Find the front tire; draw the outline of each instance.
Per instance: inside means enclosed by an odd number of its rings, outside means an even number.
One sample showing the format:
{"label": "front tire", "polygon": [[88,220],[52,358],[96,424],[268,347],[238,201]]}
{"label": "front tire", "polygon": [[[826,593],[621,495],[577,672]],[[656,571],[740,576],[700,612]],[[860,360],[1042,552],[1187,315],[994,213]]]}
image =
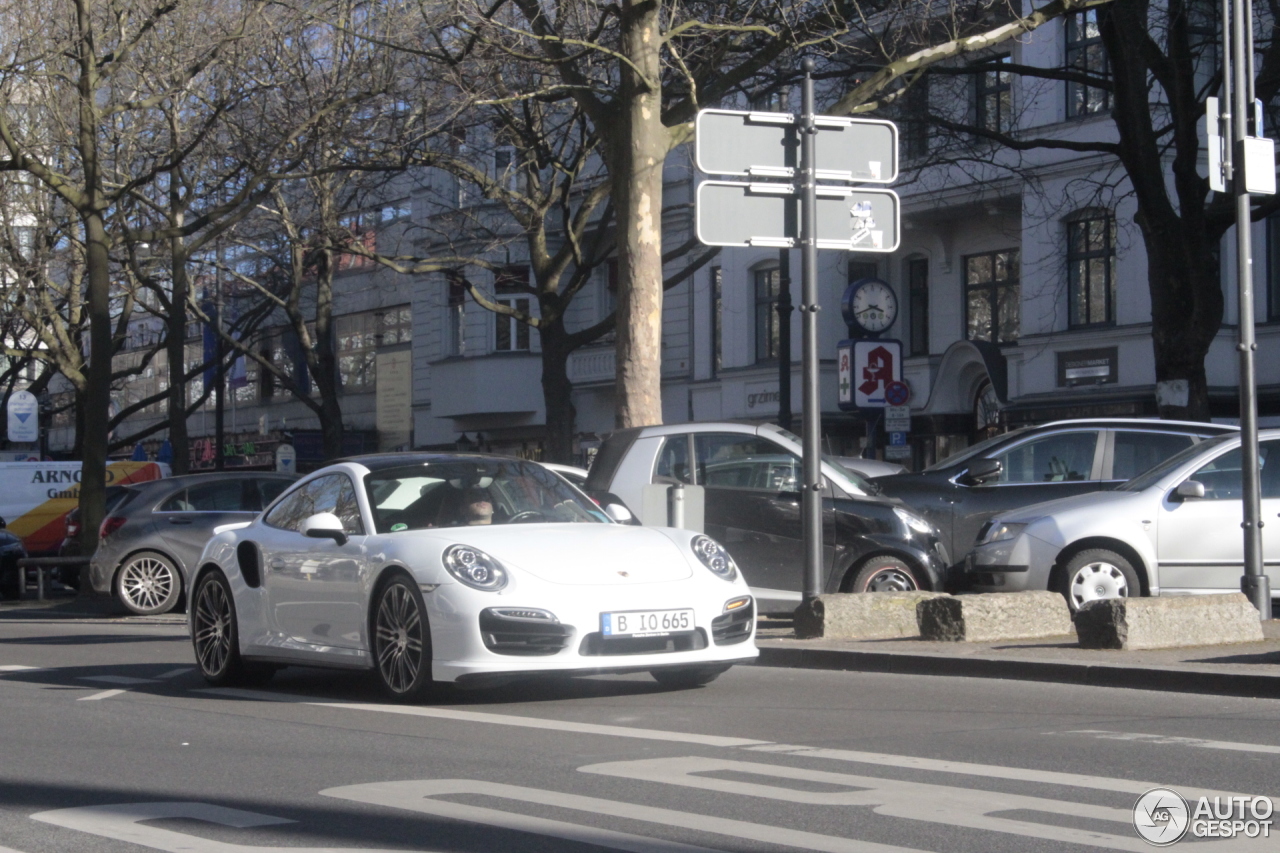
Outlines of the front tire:
{"label": "front tire", "polygon": [[192,611],[192,639],[197,664],[204,679],[212,685],[219,686],[241,683],[245,680],[246,668],[239,651],[238,638],[238,627],[233,599],[229,583],[220,571],[211,571],[201,578],[193,596]]}
{"label": "front tire", "polygon": [[153,615],[167,613],[175,607],[181,595],[182,589],[181,574],[173,562],[162,554],[147,551],[135,554],[127,558],[116,576],[117,597],[126,608],[137,615]]}
{"label": "front tire", "polygon": [[1060,578],[1058,591],[1064,595],[1072,613],[1089,601],[1142,595],[1141,583],[1137,573],[1129,561],[1118,553],[1107,549],[1089,549],[1076,554],[1065,566]]}
{"label": "front tire", "polygon": [[899,592],[919,590],[921,587],[913,572],[903,561],[893,557],[882,556],[872,558],[861,567],[847,591],[856,593],[875,592]]}
{"label": "front tire", "polygon": [[407,576],[396,574],[380,587],[373,604],[372,631],[375,673],[384,692],[397,701],[409,701],[415,698],[430,684],[432,659],[429,629],[424,602],[416,584]]}
{"label": "front tire", "polygon": [[705,685],[713,681],[729,668],[727,667],[688,667],[686,668],[662,669],[651,670],[650,674],[661,686],[673,689],[689,689]]}

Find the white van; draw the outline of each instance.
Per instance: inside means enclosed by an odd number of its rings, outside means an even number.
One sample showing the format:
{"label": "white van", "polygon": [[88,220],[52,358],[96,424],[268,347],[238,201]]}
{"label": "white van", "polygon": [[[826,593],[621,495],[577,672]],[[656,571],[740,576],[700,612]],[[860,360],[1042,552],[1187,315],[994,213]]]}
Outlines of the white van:
{"label": "white van", "polygon": [[[6,521],[8,531],[21,538],[28,554],[36,554],[55,551],[65,535],[65,516],[79,501],[82,462],[77,461],[67,462],[0,462],[0,517]],[[168,464],[152,462],[123,461],[109,463],[106,472],[106,485],[122,485],[168,477],[171,472]]]}

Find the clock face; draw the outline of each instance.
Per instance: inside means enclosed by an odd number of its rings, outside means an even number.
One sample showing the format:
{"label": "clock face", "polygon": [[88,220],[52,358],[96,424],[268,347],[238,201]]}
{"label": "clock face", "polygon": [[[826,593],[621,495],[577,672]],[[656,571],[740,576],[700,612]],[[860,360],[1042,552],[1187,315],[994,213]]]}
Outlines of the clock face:
{"label": "clock face", "polygon": [[862,285],[854,294],[851,303],[852,313],[855,323],[866,331],[873,333],[882,332],[893,324],[897,311],[897,302],[895,294],[885,283],[877,280],[871,280]]}

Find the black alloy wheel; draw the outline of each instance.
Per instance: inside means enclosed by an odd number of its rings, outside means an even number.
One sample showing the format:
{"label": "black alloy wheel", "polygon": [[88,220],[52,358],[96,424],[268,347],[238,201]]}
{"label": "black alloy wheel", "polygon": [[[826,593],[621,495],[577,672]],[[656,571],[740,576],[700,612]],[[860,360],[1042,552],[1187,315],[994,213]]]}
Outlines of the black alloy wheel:
{"label": "black alloy wheel", "polygon": [[210,684],[220,685],[235,683],[244,670],[238,647],[238,632],[233,600],[228,582],[221,572],[211,571],[202,577],[196,591],[192,615],[192,637],[196,660],[202,675]]}
{"label": "black alloy wheel", "polygon": [[421,593],[409,577],[397,574],[380,588],[374,603],[373,640],[376,673],[383,690],[395,699],[405,701],[415,698],[431,681],[431,660],[429,630]]}

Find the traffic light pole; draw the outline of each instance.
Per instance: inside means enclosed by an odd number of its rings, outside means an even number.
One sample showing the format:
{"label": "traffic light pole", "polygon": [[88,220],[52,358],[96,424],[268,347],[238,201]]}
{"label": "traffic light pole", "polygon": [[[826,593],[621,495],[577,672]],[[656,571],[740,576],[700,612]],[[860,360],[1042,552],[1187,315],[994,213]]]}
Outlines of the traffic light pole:
{"label": "traffic light pole", "polygon": [[817,210],[816,173],[816,134],[813,81],[814,60],[806,57],[800,65],[803,72],[800,159],[800,234],[802,269],[802,292],[800,309],[802,324],[803,483],[802,510],[804,549],[804,573],[803,600],[807,605],[822,593],[822,506],[820,460],[821,422],[818,364]]}
{"label": "traffic light pole", "polygon": [[1269,580],[1263,569],[1256,398],[1254,359],[1256,348],[1253,301],[1251,230],[1251,200],[1246,178],[1245,138],[1250,136],[1248,121],[1254,102],[1252,18],[1251,0],[1235,0],[1231,5],[1230,49],[1224,49],[1224,81],[1230,81],[1223,101],[1231,109],[1230,158],[1231,182],[1236,208],[1237,290],[1239,318],[1238,331],[1241,461],[1243,501],[1244,573],[1241,579],[1241,589],[1258,610],[1262,620],[1271,620],[1272,614]]}

